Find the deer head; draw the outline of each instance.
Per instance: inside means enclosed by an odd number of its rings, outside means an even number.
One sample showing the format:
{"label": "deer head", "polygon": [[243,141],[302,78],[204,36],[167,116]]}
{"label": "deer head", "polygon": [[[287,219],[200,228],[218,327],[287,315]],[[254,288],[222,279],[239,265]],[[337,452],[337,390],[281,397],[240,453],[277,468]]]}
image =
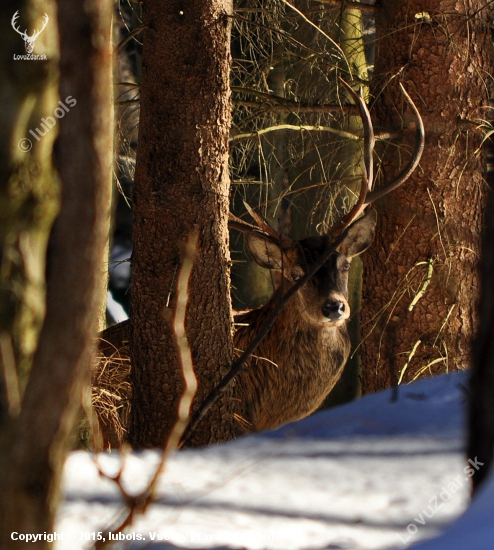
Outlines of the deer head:
{"label": "deer head", "polygon": [[43,25],[41,29],[37,31],[34,31],[30,37],[27,33],[27,28],[23,33],[17,26],[17,20],[19,16],[19,11],[16,11],[11,21],[12,26],[15,31],[20,34],[23,39],[25,43],[26,53],[32,53],[34,48],[35,42],[39,35],[45,28],[49,20],[48,16],[45,12],[43,20]]}
{"label": "deer head", "polygon": [[[377,216],[375,209],[370,209],[364,216],[345,229],[334,248],[333,252],[299,292],[299,298],[302,302],[301,312],[306,321],[314,323],[324,323],[328,326],[340,326],[350,317],[350,308],[347,300],[348,273],[352,259],[366,250],[372,243]],[[289,239],[276,240],[270,235],[259,232],[249,232],[245,237],[247,246],[254,260],[262,267],[281,272],[285,281],[295,283],[308,273],[314,265],[331,246],[331,238],[327,236],[311,237],[296,242]]]}

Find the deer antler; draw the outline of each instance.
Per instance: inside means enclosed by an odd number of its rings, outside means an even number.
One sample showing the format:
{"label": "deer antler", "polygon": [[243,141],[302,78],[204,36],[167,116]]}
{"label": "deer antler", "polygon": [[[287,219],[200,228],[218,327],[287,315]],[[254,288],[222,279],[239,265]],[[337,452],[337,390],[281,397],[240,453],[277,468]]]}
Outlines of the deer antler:
{"label": "deer antler", "polygon": [[27,39],[27,30],[24,32],[20,31],[16,26],[17,20],[19,16],[19,10],[17,10],[14,14],[11,21],[11,24],[14,30],[21,35],[21,36],[24,40]]}
{"label": "deer antler", "polygon": [[32,36],[27,35],[27,29],[23,33],[17,26],[17,20],[19,16],[19,10],[17,10],[11,20],[11,24],[14,30],[20,34],[24,41],[26,50],[29,54],[33,51],[35,42],[40,33],[44,30],[49,20],[49,16],[45,13],[44,16],[43,25],[41,29],[33,32]]}
{"label": "deer antler", "polygon": [[49,20],[49,18],[47,14],[45,12],[44,16],[43,25],[41,29],[37,31],[36,30],[30,38],[33,42],[45,28]]}
{"label": "deer antler", "polygon": [[342,220],[331,229],[331,233],[337,233],[342,231],[352,223],[365,209],[367,193],[372,190],[374,177],[373,170],[373,154],[375,142],[374,132],[372,122],[368,108],[361,94],[357,94],[350,85],[340,78],[340,81],[354,100],[359,109],[364,129],[364,153],[363,158],[362,181],[359,197],[357,201],[350,211],[346,214]]}
{"label": "deer antler", "polygon": [[259,228],[249,223],[242,220],[234,215],[230,211],[229,215],[228,224],[229,228],[236,229],[243,232],[252,232],[256,231],[259,232],[263,232]]}
{"label": "deer antler", "polygon": [[331,229],[331,233],[339,233],[349,226],[365,209],[369,205],[398,187],[407,180],[419,164],[424,149],[425,139],[425,132],[422,119],[416,106],[400,82],[400,88],[406,100],[413,109],[417,122],[417,129],[415,147],[411,159],[403,170],[390,182],[376,190],[372,190],[374,182],[373,169],[373,153],[375,142],[373,127],[369,111],[362,96],[354,91],[349,84],[340,78],[343,85],[354,100],[359,109],[364,127],[364,148],[362,178],[360,193],[357,201],[350,211],[346,214],[342,220]]}
{"label": "deer antler", "polygon": [[268,236],[275,241],[279,243],[285,250],[290,247],[293,243],[292,239],[291,239],[285,235],[279,233],[273,228],[269,224],[261,215],[257,213],[244,201],[244,204],[249,214],[253,217],[257,224],[257,226],[248,223],[230,213],[229,214],[229,219],[228,224],[230,228],[236,229],[245,233],[257,232]]}
{"label": "deer antler", "polygon": [[400,88],[402,93],[414,112],[416,119],[417,127],[414,151],[410,160],[401,173],[398,174],[395,178],[385,185],[369,193],[367,196],[365,205],[370,204],[380,198],[397,188],[408,179],[419,164],[425,145],[425,131],[423,121],[417,108],[413,101],[406,91],[403,85],[400,82]]}
{"label": "deer antler", "polygon": [[250,206],[246,201],[243,201],[245,207],[248,212],[253,218],[261,229],[272,236],[277,238],[278,233],[269,225],[262,215],[256,213]]}

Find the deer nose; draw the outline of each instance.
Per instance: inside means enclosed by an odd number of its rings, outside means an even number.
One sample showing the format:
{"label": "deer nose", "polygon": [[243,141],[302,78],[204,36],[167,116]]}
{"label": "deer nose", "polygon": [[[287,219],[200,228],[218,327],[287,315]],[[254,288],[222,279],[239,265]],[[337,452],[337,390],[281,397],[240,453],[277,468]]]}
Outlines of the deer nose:
{"label": "deer nose", "polygon": [[322,311],[323,315],[331,321],[341,320],[345,315],[346,311],[346,305],[344,301],[338,300],[332,300],[325,303],[322,307]]}

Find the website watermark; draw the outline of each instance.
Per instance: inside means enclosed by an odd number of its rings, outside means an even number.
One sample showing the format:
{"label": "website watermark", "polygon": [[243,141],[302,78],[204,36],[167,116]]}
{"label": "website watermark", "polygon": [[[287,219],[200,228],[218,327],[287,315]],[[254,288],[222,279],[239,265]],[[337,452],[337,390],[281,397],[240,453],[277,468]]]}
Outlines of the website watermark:
{"label": "website watermark", "polygon": [[14,54],[13,56],[14,60],[18,60],[39,61],[43,61],[47,60],[47,58],[46,54],[22,54],[24,55],[18,54]]}
{"label": "website watermark", "polygon": [[[48,542],[65,541],[96,542],[104,543],[108,541],[161,541],[179,544],[190,543],[194,544],[215,543],[220,546],[222,538],[216,533],[202,532],[188,533],[168,532],[164,531],[143,533],[134,531],[118,532],[65,532],[22,533],[13,531],[10,535],[11,540],[23,543],[38,543],[44,541]],[[264,545],[268,542],[279,542],[285,540],[285,535],[271,532],[254,532],[249,530],[247,533],[242,531],[230,533],[229,537],[237,546],[244,545]]]}
{"label": "website watermark", "polygon": [[425,526],[428,520],[435,516],[442,506],[452,498],[453,494],[463,487],[465,481],[467,483],[477,470],[484,465],[476,456],[475,459],[467,459],[470,465],[463,467],[463,475],[459,474],[451,481],[447,485],[447,487],[441,487],[441,491],[437,494],[433,495],[428,501],[428,506],[421,511],[414,519],[414,522],[409,523],[406,528],[408,535],[403,537],[397,533],[396,535],[404,545],[406,544],[418,533],[420,526]]}
{"label": "website watermark", "polygon": [[[73,107],[77,104],[77,100],[71,96],[67,96],[64,101],[64,102],[60,100],[58,103],[59,107],[55,108],[53,112],[53,116],[48,116],[45,118],[41,118],[41,121],[38,127],[33,130],[29,130],[29,132],[38,142],[57,124],[57,120],[63,118],[70,110]],[[33,144],[31,140],[27,138],[22,138],[18,143],[18,147],[20,151],[25,153],[30,151]]]}
{"label": "website watermark", "polygon": [[19,10],[17,10],[14,14],[11,21],[12,28],[19,34],[24,41],[26,54],[22,55],[14,54],[13,56],[14,60],[47,60],[46,54],[42,54],[38,55],[33,53],[36,40],[46,27],[50,18],[45,12],[43,19],[42,27],[40,29],[36,30],[30,36],[27,32],[27,28],[25,31],[21,31],[18,24]]}

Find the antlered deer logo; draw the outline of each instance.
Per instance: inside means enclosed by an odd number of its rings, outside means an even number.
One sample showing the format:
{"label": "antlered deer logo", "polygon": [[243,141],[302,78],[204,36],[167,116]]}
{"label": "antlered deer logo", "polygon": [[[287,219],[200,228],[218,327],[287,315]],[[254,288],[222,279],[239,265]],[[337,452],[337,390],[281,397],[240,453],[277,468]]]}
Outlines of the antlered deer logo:
{"label": "antlered deer logo", "polygon": [[45,28],[49,20],[48,16],[45,12],[43,20],[43,25],[41,29],[36,31],[30,37],[27,33],[27,29],[23,33],[17,26],[17,20],[19,16],[19,9],[13,16],[11,23],[14,30],[21,35],[25,43],[26,53],[32,53],[34,48],[35,42],[39,35]]}

